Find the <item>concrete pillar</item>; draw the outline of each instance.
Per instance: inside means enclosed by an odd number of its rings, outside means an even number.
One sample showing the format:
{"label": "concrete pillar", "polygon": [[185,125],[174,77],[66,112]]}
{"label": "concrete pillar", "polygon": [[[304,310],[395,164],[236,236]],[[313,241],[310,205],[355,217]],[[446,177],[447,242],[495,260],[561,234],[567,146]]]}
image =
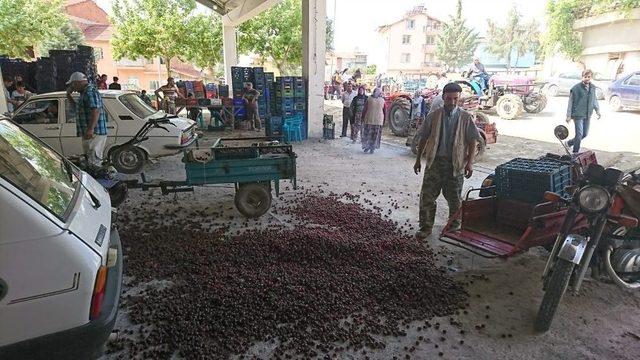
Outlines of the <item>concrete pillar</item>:
{"label": "concrete pillar", "polygon": [[318,124],[322,124],[324,100],[324,94],[323,90],[325,73],[326,33],[326,0],[302,0],[303,47],[303,64],[302,69],[303,77],[307,83],[308,94],[307,113],[308,118],[307,134],[308,136],[309,128],[314,129],[318,128]]}
{"label": "concrete pillar", "polygon": [[231,86],[232,80],[231,71],[231,67],[237,65],[238,61],[237,49],[236,40],[236,26],[231,26],[223,25],[222,31],[223,35],[223,44],[224,66],[225,81],[228,86],[229,84],[230,92],[232,91]]}

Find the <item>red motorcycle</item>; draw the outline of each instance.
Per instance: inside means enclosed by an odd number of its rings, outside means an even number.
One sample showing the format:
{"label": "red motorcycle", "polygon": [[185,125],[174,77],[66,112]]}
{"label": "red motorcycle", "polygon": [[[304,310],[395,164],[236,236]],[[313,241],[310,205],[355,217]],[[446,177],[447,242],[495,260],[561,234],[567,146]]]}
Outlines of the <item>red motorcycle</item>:
{"label": "red motorcycle", "polygon": [[[640,229],[637,222],[640,217],[640,176],[632,172],[625,175],[622,171],[593,164],[588,167],[584,173],[580,172],[578,184],[573,190],[571,198],[567,199],[555,193],[545,193],[545,200],[565,205],[568,209],[543,273],[543,288],[545,292],[534,325],[536,331],[548,331],[559,304],[567,289],[577,295],[588,269],[591,269],[591,277],[595,279],[608,279],[624,289],[640,291]],[[560,124],[554,131],[557,138],[562,141],[568,137],[568,129]],[[588,226],[583,231],[571,233],[575,223],[586,219]],[[568,149],[563,145],[568,154]]]}

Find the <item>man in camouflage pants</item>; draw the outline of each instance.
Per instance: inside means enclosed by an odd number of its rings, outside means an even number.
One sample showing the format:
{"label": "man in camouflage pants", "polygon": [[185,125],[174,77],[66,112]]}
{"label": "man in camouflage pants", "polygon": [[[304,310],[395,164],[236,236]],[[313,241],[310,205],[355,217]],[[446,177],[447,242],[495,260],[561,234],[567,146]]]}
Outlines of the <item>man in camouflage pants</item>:
{"label": "man in camouflage pants", "polygon": [[[444,103],[443,107],[435,109],[427,115],[418,133],[420,140],[418,146],[418,154],[414,167],[414,173],[419,174],[422,168],[421,160],[424,156],[426,160],[425,172],[420,195],[419,214],[419,222],[420,228],[416,236],[423,239],[429,236],[433,229],[436,211],[436,199],[442,192],[449,205],[449,217],[453,216],[461,207],[461,194],[464,178],[470,178],[473,172],[473,164],[479,133],[473,121],[473,115],[457,106],[462,89],[457,83],[449,83],[444,87],[442,96]],[[456,220],[452,223],[454,231],[460,228],[460,221]]]}

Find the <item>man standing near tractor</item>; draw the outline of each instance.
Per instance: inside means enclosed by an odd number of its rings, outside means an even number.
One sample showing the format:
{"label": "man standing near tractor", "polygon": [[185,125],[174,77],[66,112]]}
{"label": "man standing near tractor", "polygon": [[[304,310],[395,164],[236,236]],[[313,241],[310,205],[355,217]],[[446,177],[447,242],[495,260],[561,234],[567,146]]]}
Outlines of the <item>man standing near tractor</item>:
{"label": "man standing near tractor", "polygon": [[601,118],[595,86],[591,82],[593,72],[588,69],[582,72],[582,81],[572,87],[570,93],[568,104],[566,120],[568,124],[573,119],[575,127],[575,137],[567,142],[568,147],[573,147],[573,153],[575,154],[579,152],[581,144],[581,140],[585,138],[588,134],[590,119],[595,109],[598,119]]}
{"label": "man standing near tractor", "polygon": [[341,137],[347,137],[347,129],[350,122],[352,122],[351,103],[356,96],[356,92],[352,90],[352,85],[349,83],[345,83],[345,91],[341,95],[341,101],[343,104],[343,109],[342,114],[343,118],[342,127]]}
{"label": "man standing near tractor", "polygon": [[[418,145],[418,154],[414,167],[414,173],[419,174],[422,168],[421,159],[423,155],[426,159],[425,172],[420,194],[419,213],[419,230],[415,235],[423,240],[431,234],[434,224],[436,209],[436,199],[442,192],[448,203],[450,219],[461,207],[461,195],[464,178],[470,178],[473,173],[473,165],[477,143],[480,136],[472,114],[457,106],[462,89],[458,83],[449,83],[444,87],[442,97],[445,104],[428,114],[419,131],[420,141]],[[459,220],[453,224],[453,230],[461,225]]]}

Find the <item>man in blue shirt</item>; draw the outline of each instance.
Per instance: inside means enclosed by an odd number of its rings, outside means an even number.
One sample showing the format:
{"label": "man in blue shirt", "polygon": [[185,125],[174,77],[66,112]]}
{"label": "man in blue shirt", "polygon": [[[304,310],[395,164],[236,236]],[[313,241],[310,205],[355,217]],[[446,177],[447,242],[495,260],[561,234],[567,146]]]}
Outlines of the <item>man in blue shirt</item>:
{"label": "man in blue shirt", "polygon": [[568,146],[573,147],[573,154],[580,152],[581,142],[587,136],[589,129],[590,119],[595,109],[598,120],[601,116],[595,87],[591,82],[593,72],[588,69],[582,72],[582,81],[572,87],[569,98],[567,112],[567,123],[573,120],[575,127],[575,137],[567,142]]}
{"label": "man in blue shirt", "polygon": [[[67,92],[67,97],[70,103],[76,107],[76,128],[77,136],[82,136],[82,142],[83,150],[88,162],[96,166],[101,166],[107,138],[107,132],[106,123],[107,119],[103,104],[102,98],[96,87],[88,82],[86,75],[80,72],[74,72],[67,83],[68,87]],[[74,91],[80,93],[77,103],[71,95]]]}

